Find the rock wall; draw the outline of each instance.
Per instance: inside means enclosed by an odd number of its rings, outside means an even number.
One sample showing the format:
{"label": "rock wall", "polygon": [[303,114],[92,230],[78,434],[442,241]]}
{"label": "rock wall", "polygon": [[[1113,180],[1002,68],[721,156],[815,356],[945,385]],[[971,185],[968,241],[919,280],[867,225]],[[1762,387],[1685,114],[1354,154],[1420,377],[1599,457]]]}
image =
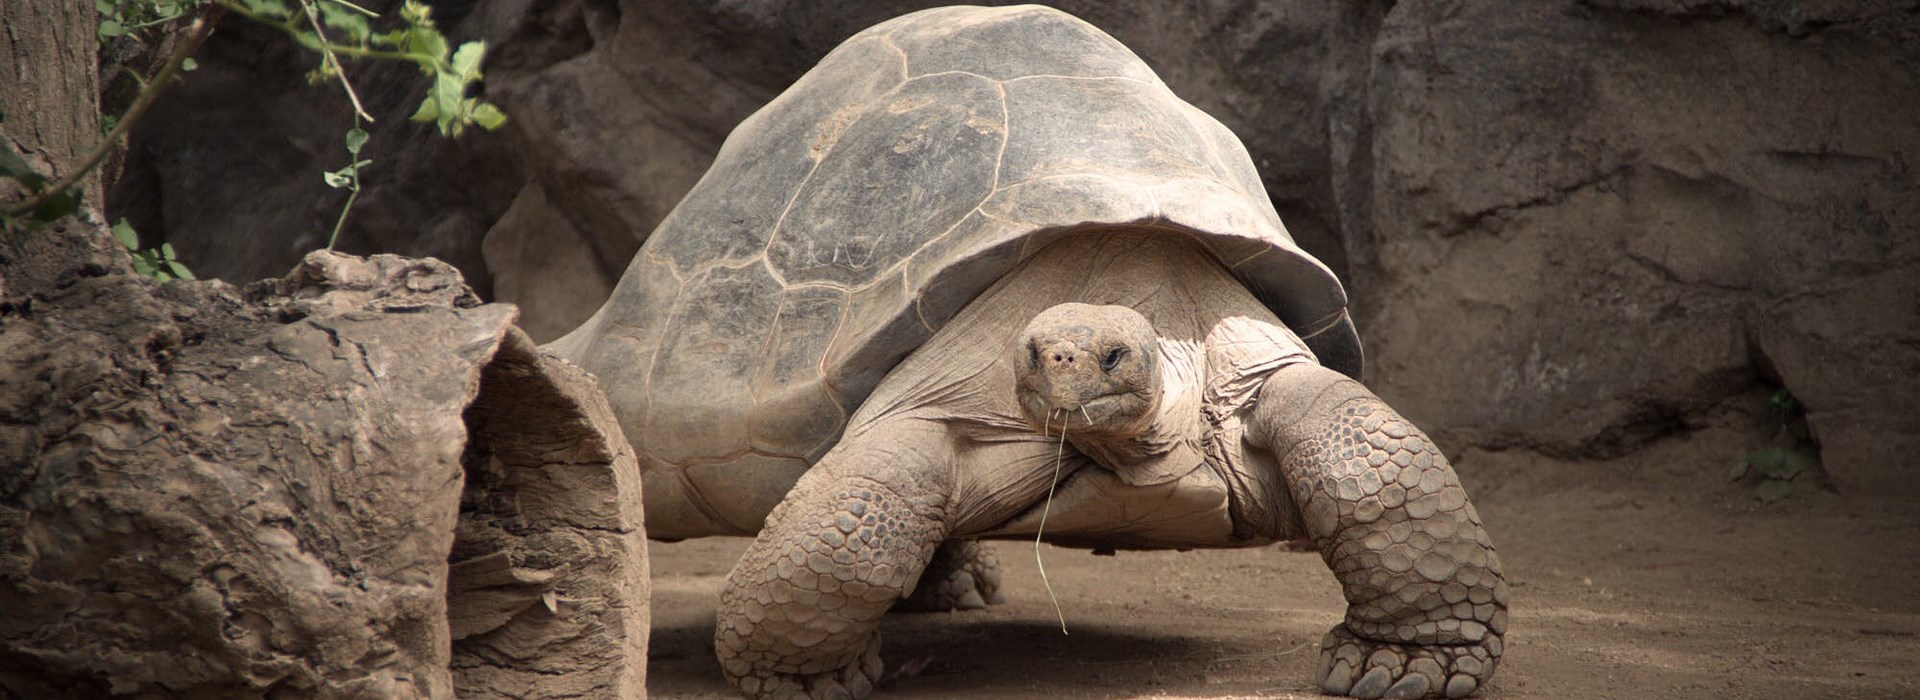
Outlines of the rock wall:
{"label": "rock wall", "polygon": [[[1920,438],[1920,189],[1909,161],[1919,140],[1920,2],[1796,2],[1761,0],[1572,0],[1518,4],[1486,1],[1105,3],[1080,0],[1055,3],[1107,30],[1141,54],[1179,94],[1218,117],[1242,137],[1293,234],[1351,283],[1375,389],[1451,446],[1521,447],[1600,460],[1685,431],[1783,385],[1802,400],[1841,487],[1920,490],[1908,477]],[[728,130],[845,37],[871,23],[934,3],[867,0],[824,6],[771,0],[706,4],[689,0],[480,0],[439,10],[456,34],[492,42],[487,94],[513,117],[506,131],[442,144],[402,118],[410,107],[404,73],[368,69],[362,79],[383,117],[368,148],[380,159],[346,237],[346,248],[437,255],[459,265],[485,296],[522,304],[526,328],[539,340],[562,334],[595,309],[647,233],[700,175]],[[339,199],[315,175],[345,157],[329,139],[348,123],[343,102],[296,80],[306,61],[253,29],[217,35],[201,70],[143,133],[113,200],[142,230],[164,234],[200,270],[243,279],[280,269],[323,238]]]}
{"label": "rock wall", "polygon": [[1759,387],[1784,386],[1804,403],[1831,472],[1843,486],[1907,488],[1920,440],[1920,179],[1911,162],[1920,146],[1920,16],[1914,3],[1604,2],[1560,4],[1402,3],[1389,14],[1373,44],[1367,112],[1371,135],[1362,162],[1369,198],[1341,203],[1374,384],[1404,409],[1465,441],[1530,446],[1571,456],[1606,457],[1699,425],[1711,405]]}

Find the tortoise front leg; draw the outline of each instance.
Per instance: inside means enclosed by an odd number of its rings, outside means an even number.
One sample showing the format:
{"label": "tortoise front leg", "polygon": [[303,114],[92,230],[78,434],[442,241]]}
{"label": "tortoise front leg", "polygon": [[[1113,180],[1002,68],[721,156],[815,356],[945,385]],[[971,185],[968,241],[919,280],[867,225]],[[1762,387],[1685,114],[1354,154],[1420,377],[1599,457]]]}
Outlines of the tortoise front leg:
{"label": "tortoise front leg", "polygon": [[951,449],[941,428],[921,421],[901,420],[844,440],[803,477],[769,516],[757,539],[732,571],[721,597],[715,639],[718,658],[729,682],[750,698],[863,698],[881,674],[878,623],[890,606],[910,590],[950,528],[944,512],[950,488]]}
{"label": "tortoise front leg", "polygon": [[911,594],[895,606],[895,611],[939,612],[980,609],[990,605],[1006,602],[1001,590],[1001,571],[997,555],[978,540],[947,540],[938,548]]}
{"label": "tortoise front leg", "polygon": [[1323,638],[1318,685],[1327,693],[1362,698],[1464,697],[1486,682],[1501,656],[1507,620],[1507,589],[1497,556],[1452,467],[1423,433],[1356,382],[1318,365],[1298,365],[1277,371],[1266,383],[1246,424],[1249,441],[1274,453],[1305,530],[1341,584],[1348,606],[1345,620]]}

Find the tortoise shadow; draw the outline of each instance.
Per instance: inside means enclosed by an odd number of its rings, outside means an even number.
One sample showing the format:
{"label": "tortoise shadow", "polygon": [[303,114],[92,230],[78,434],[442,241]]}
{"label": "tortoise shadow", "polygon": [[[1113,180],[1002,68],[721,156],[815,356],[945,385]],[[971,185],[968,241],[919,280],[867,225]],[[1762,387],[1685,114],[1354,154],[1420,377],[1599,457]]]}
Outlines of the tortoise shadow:
{"label": "tortoise shadow", "polygon": [[[978,613],[893,613],[882,622],[884,674],[876,689],[888,696],[956,693],[960,696],[992,697],[1029,694],[1068,682],[1077,687],[1144,688],[1166,682],[1174,669],[1204,666],[1204,660],[1246,653],[1245,645],[1154,632],[1146,628],[1076,622],[1064,636],[1059,625],[1050,621],[993,619]],[[710,618],[702,623],[653,627],[649,647],[649,691],[656,697],[734,697],[722,678],[712,645],[714,626]]]}

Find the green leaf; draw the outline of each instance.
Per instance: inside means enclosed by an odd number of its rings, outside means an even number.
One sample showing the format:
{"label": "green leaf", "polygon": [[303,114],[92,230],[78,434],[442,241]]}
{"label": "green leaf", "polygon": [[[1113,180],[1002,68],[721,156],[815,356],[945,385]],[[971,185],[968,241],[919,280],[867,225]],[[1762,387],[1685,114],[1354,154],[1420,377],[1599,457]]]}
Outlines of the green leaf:
{"label": "green leaf", "polygon": [[363,44],[370,39],[372,31],[366,16],[334,2],[321,2],[318,7],[320,11],[322,22],[325,26],[345,33],[353,44]]}
{"label": "green leaf", "polygon": [[428,96],[436,102],[436,122],[442,135],[452,135],[458,131],[453,128],[461,111],[461,103],[464,98],[465,84],[453,76],[443,73],[436,77]]}
{"label": "green leaf", "polygon": [[248,12],[268,18],[277,19],[284,19],[290,17],[292,13],[288,5],[282,0],[239,0]]}
{"label": "green leaf", "polygon": [[470,82],[479,78],[479,69],[485,53],[485,43],[481,41],[471,41],[462,44],[454,53],[451,63],[455,76],[463,82]]}
{"label": "green leaf", "polygon": [[159,254],[158,258],[162,261],[170,261],[175,258],[175,253],[173,248],[170,243],[162,243],[158,250]]}
{"label": "green leaf", "polygon": [[0,174],[14,179],[24,184],[32,191],[36,193],[45,185],[46,179],[9,148],[0,144]]}
{"label": "green leaf", "polygon": [[81,192],[75,188],[70,188],[51,197],[43,203],[30,215],[31,219],[42,222],[51,222],[79,212],[82,198]]}
{"label": "green leaf", "polygon": [[1781,447],[1766,447],[1755,451],[1747,459],[1759,473],[1771,479],[1789,480],[1816,464],[1818,459],[1807,450]]}
{"label": "green leaf", "polygon": [[474,122],[483,128],[489,131],[497,130],[506,123],[507,119],[506,115],[491,103],[480,103],[475,109],[472,116]]}
{"label": "green leaf", "polygon": [[331,62],[323,61],[320,65],[308,72],[304,77],[310,85],[318,85],[327,82],[337,76],[338,72]]}
{"label": "green leaf", "polygon": [[135,255],[132,259],[133,266],[137,274],[146,277],[153,277],[155,270],[150,262],[140,255]]}
{"label": "green leaf", "polygon": [[118,13],[118,9],[114,0],[95,0],[94,4],[97,12],[103,16],[116,16]]}
{"label": "green leaf", "polygon": [[369,133],[358,127],[354,127],[347,132],[345,136],[345,145],[349,153],[357,155],[369,137]]}
{"label": "green leaf", "polygon": [[344,168],[339,171],[322,172],[323,179],[328,186],[334,188],[344,188],[349,186],[352,182],[352,177],[348,174],[351,168]]}
{"label": "green leaf", "polygon": [[163,282],[170,281],[174,279],[167,271],[156,269],[153,274],[154,279]]}
{"label": "green leaf", "polygon": [[410,24],[428,27],[432,26],[430,15],[431,8],[427,5],[416,0],[406,0],[401,9],[401,15],[404,21]]}
{"label": "green leaf", "polygon": [[168,270],[177,278],[185,280],[193,280],[197,279],[186,266],[177,261],[168,261],[167,266]]}
{"label": "green leaf", "polygon": [[103,39],[107,39],[122,36],[127,32],[120,22],[109,19],[101,22],[98,29],[98,35]]}
{"label": "green leaf", "polygon": [[1792,491],[1792,487],[1789,481],[1775,479],[1769,479],[1762,482],[1756,490],[1756,496],[1764,503],[1775,503],[1788,497]]}
{"label": "green leaf", "polygon": [[406,45],[411,30],[403,28],[383,33],[375,34],[370,37],[370,43],[380,46],[385,46],[400,49]]}
{"label": "green leaf", "polygon": [[435,100],[433,95],[428,95],[414,114],[409,117],[409,121],[420,123],[435,122],[440,115],[438,104]]}
{"label": "green leaf", "polygon": [[196,61],[190,57],[184,59],[181,65],[181,71],[192,71],[196,70],[198,66]]}
{"label": "green leaf", "polygon": [[139,246],[137,234],[125,218],[122,218],[111,227],[112,235],[123,247],[130,251],[137,251]]}
{"label": "green leaf", "polygon": [[431,57],[436,60],[444,60],[448,53],[448,46],[445,37],[438,32],[429,28],[421,28],[417,27],[408,33],[407,42],[405,52]]}

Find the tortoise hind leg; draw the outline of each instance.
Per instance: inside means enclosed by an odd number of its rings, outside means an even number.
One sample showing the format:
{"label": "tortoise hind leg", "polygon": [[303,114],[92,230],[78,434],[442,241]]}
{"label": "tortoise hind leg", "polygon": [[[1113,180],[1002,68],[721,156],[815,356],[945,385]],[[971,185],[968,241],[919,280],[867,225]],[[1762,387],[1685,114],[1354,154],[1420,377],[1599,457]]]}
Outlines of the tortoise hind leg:
{"label": "tortoise hind leg", "polygon": [[1360,385],[1320,366],[1302,365],[1279,370],[1269,379],[1249,420],[1247,434],[1275,453],[1302,525],[1341,584],[1349,606],[1344,621],[1323,638],[1318,683],[1324,692],[1361,698],[1465,697],[1487,681],[1501,656],[1507,620],[1507,588],[1490,541],[1448,461],[1423,433]]}
{"label": "tortoise hind leg", "polygon": [[944,512],[948,496],[950,449],[942,430],[912,420],[873,428],[838,445],[804,476],[768,517],[762,531],[729,576],[721,597],[715,636],[717,656],[730,683],[751,698],[863,698],[880,676],[878,621],[919,577],[949,528]]}
{"label": "tortoise hind leg", "polygon": [[1001,591],[1001,571],[997,556],[981,542],[974,540],[949,540],[940,546],[910,595],[896,605],[894,610],[938,612],[980,609],[990,604],[1004,603],[1005,599]]}

